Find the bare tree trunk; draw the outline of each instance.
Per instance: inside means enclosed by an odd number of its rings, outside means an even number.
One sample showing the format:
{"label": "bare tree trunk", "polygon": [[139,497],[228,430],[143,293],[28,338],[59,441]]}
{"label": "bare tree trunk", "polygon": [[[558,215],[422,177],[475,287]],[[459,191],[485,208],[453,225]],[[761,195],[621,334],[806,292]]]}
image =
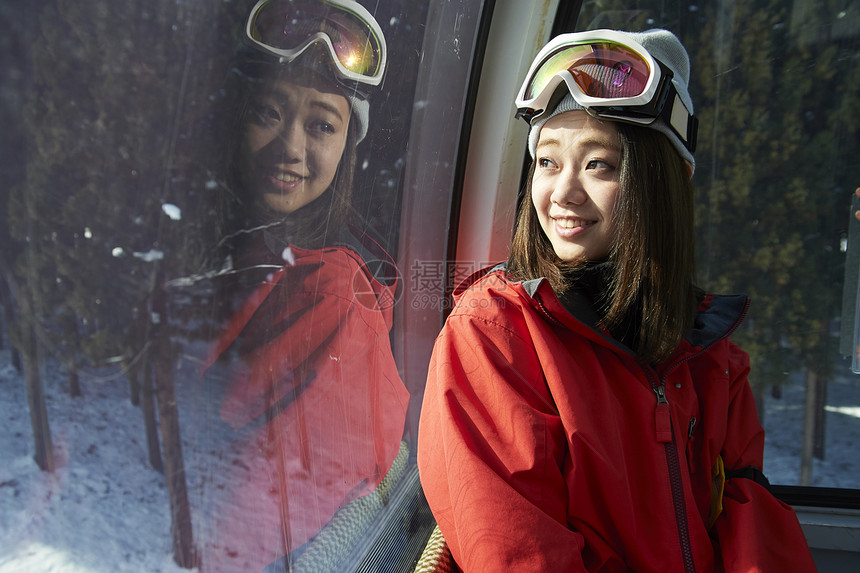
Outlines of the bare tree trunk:
{"label": "bare tree trunk", "polygon": [[825,442],[826,434],[826,401],[828,381],[821,378],[816,386],[816,391],[814,399],[815,405],[815,413],[813,443],[813,456],[818,459],[824,460],[826,452]]}
{"label": "bare tree trunk", "polygon": [[799,485],[804,486],[810,485],[812,481],[813,467],[813,454],[815,437],[816,399],[816,395],[818,391],[819,378],[816,372],[811,368],[807,366],[806,377],[805,407],[803,432],[801,446],[801,463],[799,479]]}
{"label": "bare tree trunk", "polygon": [[161,454],[158,431],[158,424],[154,398],[151,361],[146,358],[146,364],[144,368],[144,379],[142,389],[142,394],[141,409],[143,414],[145,426],[147,446],[150,464],[153,468],[161,473],[165,472],[164,462]]}
{"label": "bare tree trunk", "polygon": [[171,512],[171,529],[175,562],[182,568],[193,568],[197,566],[197,553],[194,547],[192,527],[180,433],[179,417],[174,388],[174,355],[170,339],[167,310],[164,290],[157,281],[153,297],[153,310],[159,321],[152,330],[152,337],[154,353],[155,387],[160,429],[163,444],[165,473]]}
{"label": "bare tree trunk", "polygon": [[82,390],[81,390],[79,373],[76,367],[73,367],[69,373],[69,381],[70,397],[82,397]]}
{"label": "bare tree trunk", "polygon": [[192,568],[196,566],[196,557],[194,548],[190,510],[180,435],[179,423],[174,390],[173,369],[173,361],[167,356],[158,356],[156,363],[156,392],[160,425],[164,448],[164,464],[171,509],[171,526],[175,560],[178,565],[185,568]]}
{"label": "bare tree trunk", "polygon": [[[4,349],[5,347],[3,331],[4,330],[3,326],[5,322],[7,332],[11,332],[12,324],[10,317],[9,307],[11,302],[7,287],[5,281],[4,277],[0,276],[0,303],[2,303],[4,310],[3,318],[0,321],[0,350]],[[10,349],[12,346],[10,343]]]}
{"label": "bare tree trunk", "polygon": [[69,380],[69,388],[70,396],[74,398],[82,396],[78,366],[78,359],[81,353],[80,348],[80,332],[79,323],[76,316],[70,322],[70,329],[72,334],[75,338],[69,351],[71,355],[68,360]]}
{"label": "bare tree trunk", "polygon": [[[46,406],[44,390],[39,370],[37,344],[35,329],[26,317],[22,322],[23,364],[27,390],[31,422],[34,438],[34,459],[42,471],[53,472],[55,468],[51,435]],[[29,314],[24,312],[25,317]]]}
{"label": "bare tree trunk", "polygon": [[758,418],[760,423],[764,426],[765,420],[765,414],[766,410],[765,405],[765,388],[763,385],[756,387],[753,391],[754,401],[755,401]]}
{"label": "bare tree trunk", "polygon": [[124,354],[123,364],[127,373],[129,384],[129,396],[131,404],[135,406],[140,405],[141,392],[140,375],[146,376],[144,363],[148,363],[149,350],[146,346],[150,326],[145,312],[133,320],[128,331],[123,345],[125,349]]}
{"label": "bare tree trunk", "polygon": [[18,373],[22,373],[22,362],[21,355],[11,337],[12,330],[15,324],[15,317],[14,302],[11,288],[7,282],[5,276],[0,281],[0,295],[2,293],[4,317],[9,338],[9,343],[11,363]]}
{"label": "bare tree trunk", "polygon": [[17,348],[13,344],[10,349],[11,357],[11,362],[16,371],[19,373],[23,372],[23,363],[22,359],[21,354]]}
{"label": "bare tree trunk", "polygon": [[133,406],[139,406],[141,398],[141,385],[139,379],[140,367],[136,366],[126,366],[126,370],[129,383],[129,395],[130,401]]}

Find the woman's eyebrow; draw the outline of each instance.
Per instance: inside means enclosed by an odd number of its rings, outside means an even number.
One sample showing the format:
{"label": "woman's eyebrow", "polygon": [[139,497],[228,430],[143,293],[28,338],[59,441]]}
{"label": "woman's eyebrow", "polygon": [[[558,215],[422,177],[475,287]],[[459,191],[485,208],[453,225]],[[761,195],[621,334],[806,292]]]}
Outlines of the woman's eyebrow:
{"label": "woman's eyebrow", "polygon": [[545,139],[541,138],[537,145],[537,149],[544,148],[542,147],[560,146],[561,144],[559,140],[551,137]]}
{"label": "woman's eyebrow", "polygon": [[339,109],[325,101],[321,100],[315,100],[312,102],[312,106],[322,109],[335,115],[341,120],[343,120],[343,117]]}

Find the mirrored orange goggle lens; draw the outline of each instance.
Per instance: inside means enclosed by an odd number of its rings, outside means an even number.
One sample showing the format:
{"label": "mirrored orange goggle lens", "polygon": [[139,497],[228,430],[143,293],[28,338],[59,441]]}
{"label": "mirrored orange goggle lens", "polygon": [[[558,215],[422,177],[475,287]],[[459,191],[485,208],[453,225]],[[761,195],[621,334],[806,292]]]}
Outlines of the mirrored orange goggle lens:
{"label": "mirrored orange goggle lens", "polygon": [[351,13],[324,2],[300,2],[274,1],[266,4],[259,9],[252,23],[251,32],[252,38],[272,48],[288,50],[297,48],[314,35],[321,32],[329,37],[338,60],[347,69],[358,74],[372,76],[378,71],[380,63],[379,43],[368,25]]}
{"label": "mirrored orange goggle lens", "polygon": [[534,99],[546,88],[552,77],[564,70],[568,70],[583,94],[596,98],[611,98],[634,97],[642,94],[652,72],[646,60],[636,52],[629,48],[620,44],[609,42],[599,42],[563,47],[549,57],[537,70],[525,93],[525,99]]}

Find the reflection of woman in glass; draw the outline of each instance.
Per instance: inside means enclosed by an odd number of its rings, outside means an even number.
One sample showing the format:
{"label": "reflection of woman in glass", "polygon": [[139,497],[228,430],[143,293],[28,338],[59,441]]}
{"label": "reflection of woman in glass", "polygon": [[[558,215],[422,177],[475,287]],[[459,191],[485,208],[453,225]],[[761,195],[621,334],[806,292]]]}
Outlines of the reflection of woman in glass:
{"label": "reflection of woman in glass", "polygon": [[224,549],[208,556],[212,569],[257,570],[286,555],[274,568],[283,567],[316,553],[312,546],[337,511],[379,488],[399,454],[408,396],[392,357],[389,339],[395,285],[379,277],[395,268],[382,248],[351,224],[351,198],[357,146],[368,130],[367,93],[379,84],[385,65],[385,43],[378,25],[367,11],[353,1],[259,1],[250,14],[237,70],[244,90],[233,186],[235,230],[228,238],[240,298],[210,356],[210,372],[227,369],[230,379],[221,415],[239,435],[236,465],[248,470],[230,484],[230,502],[222,517],[218,538]]}

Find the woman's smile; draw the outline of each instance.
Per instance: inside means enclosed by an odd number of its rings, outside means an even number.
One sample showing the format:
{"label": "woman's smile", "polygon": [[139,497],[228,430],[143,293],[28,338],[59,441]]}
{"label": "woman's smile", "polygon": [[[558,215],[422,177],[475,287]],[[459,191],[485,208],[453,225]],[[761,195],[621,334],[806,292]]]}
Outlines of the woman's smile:
{"label": "woman's smile", "polygon": [[553,217],[559,235],[569,238],[573,237],[586,231],[590,226],[595,225],[597,221],[578,218],[562,217]]}
{"label": "woman's smile", "polygon": [[289,171],[272,170],[272,172],[269,176],[275,185],[284,188],[284,190],[291,190],[307,178]]}

